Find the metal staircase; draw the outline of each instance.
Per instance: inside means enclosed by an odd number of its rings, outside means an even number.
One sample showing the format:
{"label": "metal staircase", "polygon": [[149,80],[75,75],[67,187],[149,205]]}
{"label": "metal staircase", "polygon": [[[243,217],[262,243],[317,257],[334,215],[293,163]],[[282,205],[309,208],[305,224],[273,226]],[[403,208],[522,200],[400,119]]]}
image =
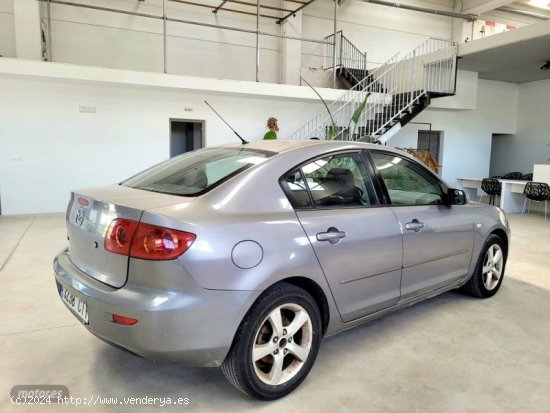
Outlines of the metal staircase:
{"label": "metal staircase", "polygon": [[[446,40],[430,38],[400,60],[397,53],[383,65],[370,72],[366,72],[366,59],[364,68],[365,76],[339,98],[328,106],[331,114],[322,111],[305,125],[291,135],[290,139],[303,139],[314,138],[325,139],[377,141],[384,143],[402,127],[428,106],[432,98],[453,95],[456,89],[457,43]],[[350,121],[356,109],[365,99],[367,93],[370,93],[367,103],[356,124],[350,129]],[[351,62],[358,62],[357,54],[352,54]],[[348,55],[340,49],[340,53],[344,56]],[[345,64],[345,58],[340,66]],[[356,67],[350,69],[362,69]]]}
{"label": "metal staircase", "polygon": [[335,69],[338,77],[347,89],[351,89],[358,83],[367,76],[367,54],[362,52],[344,35],[342,31],[336,32],[336,42],[334,33],[326,37],[324,41],[328,43],[326,57],[325,67]]}

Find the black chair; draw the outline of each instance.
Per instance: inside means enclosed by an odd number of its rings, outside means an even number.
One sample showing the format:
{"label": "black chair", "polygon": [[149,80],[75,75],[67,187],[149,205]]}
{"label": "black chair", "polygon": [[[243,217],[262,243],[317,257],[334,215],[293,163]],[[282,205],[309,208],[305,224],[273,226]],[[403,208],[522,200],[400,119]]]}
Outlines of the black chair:
{"label": "black chair", "polygon": [[545,221],[546,221],[547,205],[547,201],[550,200],[550,188],[547,183],[537,182],[527,182],[525,186],[524,193],[526,197],[523,209],[522,214],[525,212],[525,208],[528,201],[529,203],[527,209],[529,214],[530,201],[540,202],[544,202]]}
{"label": "black chair", "polygon": [[[498,179],[492,178],[482,178],[481,188],[484,192],[490,196],[489,200],[489,204],[495,205],[495,200],[496,196],[501,196],[501,184]],[[480,197],[480,203],[482,198]]]}
{"label": "black chair", "polygon": [[521,179],[527,181],[532,181],[533,179],[533,173],[527,173],[529,174],[524,174]]}
{"label": "black chair", "polygon": [[519,172],[511,172],[509,173],[504,175],[501,179],[512,180],[521,180],[523,176],[523,173]]}

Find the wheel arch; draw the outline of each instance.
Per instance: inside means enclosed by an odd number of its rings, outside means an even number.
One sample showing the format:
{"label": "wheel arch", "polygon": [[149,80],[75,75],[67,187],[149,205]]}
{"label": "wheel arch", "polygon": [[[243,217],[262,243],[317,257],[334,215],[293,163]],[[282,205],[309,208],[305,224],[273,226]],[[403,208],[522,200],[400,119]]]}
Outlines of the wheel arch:
{"label": "wheel arch", "polygon": [[322,288],[314,281],[308,278],[304,277],[289,277],[278,282],[285,282],[296,286],[303,289],[311,295],[316,303],[319,309],[321,316],[322,327],[322,331],[323,335],[326,333],[328,326],[330,318],[330,311],[328,301],[326,296]]}
{"label": "wheel arch", "polygon": [[[236,388],[245,394],[261,400],[274,400],[284,396],[299,386],[306,377],[314,363],[318,353],[322,336],[318,330],[320,323],[323,330],[325,314],[318,300],[322,300],[324,294],[320,287],[314,281],[304,277],[289,277],[278,281],[265,288],[254,302],[242,322],[234,338],[230,349],[221,366],[224,375]],[[254,353],[256,344],[278,343],[274,345],[277,349],[272,353],[268,346],[268,352],[259,358],[270,367],[268,362],[262,359],[267,355],[285,357],[287,344],[290,343],[291,338],[286,339],[287,332],[283,329],[282,333],[285,339],[280,341],[275,335],[275,329],[270,330],[268,340],[260,343],[256,340],[263,334],[262,329],[269,316],[274,309],[281,311],[283,306],[293,301],[294,296],[300,309],[289,309],[293,311],[302,311],[304,306],[309,309],[308,314],[314,327],[310,326],[308,336],[311,341],[311,346],[303,347],[307,352],[304,358],[293,358],[299,362],[295,374],[289,369],[291,376],[286,378],[284,382],[268,383],[259,376],[256,367],[256,360],[251,357]],[[321,317],[314,313],[314,306],[318,306]],[[284,362],[279,362],[279,370],[285,370]],[[275,367],[275,363],[271,360],[271,369]],[[294,338],[295,332],[288,336]],[[265,352],[265,346],[259,350]],[[281,372],[277,380],[283,376]],[[271,372],[262,370],[266,374]],[[281,323],[283,317],[281,312]]]}
{"label": "wheel arch", "polygon": [[[283,278],[271,284],[264,289],[261,295],[278,284],[283,283],[291,284],[304,290],[311,296],[317,305],[321,316],[322,330],[323,337],[328,328],[330,317],[330,309],[326,294],[317,282],[309,278],[301,276],[295,276],[293,277]],[[259,298],[259,296],[251,306],[251,309]]]}
{"label": "wheel arch", "polygon": [[494,230],[493,230],[490,235],[495,235],[499,237],[503,241],[506,257],[508,254],[508,248],[509,242],[507,234],[503,229],[499,228],[498,228]]}

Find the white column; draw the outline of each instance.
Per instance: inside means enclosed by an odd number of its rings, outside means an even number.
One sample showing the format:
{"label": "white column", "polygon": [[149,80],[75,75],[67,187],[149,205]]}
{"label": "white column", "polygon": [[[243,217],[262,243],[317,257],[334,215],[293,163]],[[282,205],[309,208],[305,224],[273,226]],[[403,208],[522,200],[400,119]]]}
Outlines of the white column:
{"label": "white column", "polygon": [[[302,42],[298,40],[284,39],[282,39],[281,66],[282,74],[281,79],[283,84],[300,85],[301,54],[302,52]],[[302,36],[302,11],[296,13],[296,17],[290,17],[282,23],[282,31],[283,35],[301,38]],[[292,9],[296,9],[296,3],[283,2],[283,8]]]}
{"label": "white column", "polygon": [[38,60],[42,60],[42,55],[41,51],[42,47],[40,25],[40,2],[36,0],[14,0],[14,14],[15,32],[16,54],[17,58]]}

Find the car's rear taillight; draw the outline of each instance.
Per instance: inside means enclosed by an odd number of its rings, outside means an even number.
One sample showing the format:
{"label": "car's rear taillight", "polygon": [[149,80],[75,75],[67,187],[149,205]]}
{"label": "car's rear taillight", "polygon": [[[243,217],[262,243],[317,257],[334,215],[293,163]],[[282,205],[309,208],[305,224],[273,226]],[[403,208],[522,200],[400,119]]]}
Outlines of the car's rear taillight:
{"label": "car's rear taillight", "polygon": [[140,223],[133,240],[130,252],[131,257],[156,260],[167,260],[174,259],[183,254],[192,245],[196,238],[195,234],[148,224]]}
{"label": "car's rear taillight", "polygon": [[112,252],[125,255],[129,255],[131,257],[152,260],[169,260],[177,258],[181,255],[192,245],[196,238],[195,234],[186,232],[125,219],[115,219],[110,225],[105,238],[105,249]]}
{"label": "car's rear taillight", "polygon": [[111,222],[106,234],[104,244],[106,250],[123,255],[129,255],[132,242],[134,235],[139,224],[139,222],[126,219],[116,219]]}

